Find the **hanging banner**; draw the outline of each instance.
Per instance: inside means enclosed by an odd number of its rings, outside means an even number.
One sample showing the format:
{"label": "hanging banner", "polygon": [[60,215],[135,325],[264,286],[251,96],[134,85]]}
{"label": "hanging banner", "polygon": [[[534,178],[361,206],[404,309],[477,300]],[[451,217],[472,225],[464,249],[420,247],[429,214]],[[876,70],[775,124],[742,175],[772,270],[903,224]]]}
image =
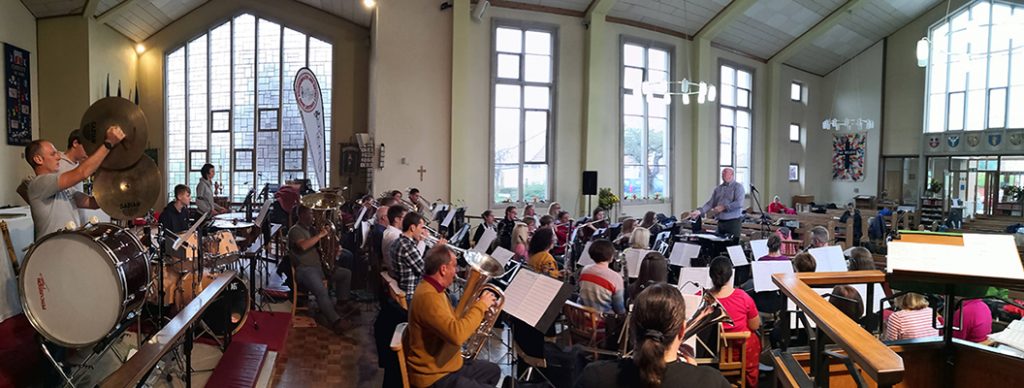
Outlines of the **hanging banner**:
{"label": "hanging banner", "polygon": [[306,136],[309,158],[312,162],[314,171],[316,175],[318,188],[327,188],[325,153],[326,146],[325,139],[323,104],[321,90],[316,77],[309,68],[303,67],[298,71],[294,80],[294,87],[296,102],[299,108]]}
{"label": "hanging banner", "polygon": [[4,87],[6,97],[7,145],[26,145],[31,142],[32,121],[31,116],[31,98],[29,52],[12,45],[4,43],[5,82]]}
{"label": "hanging banner", "polygon": [[867,132],[861,133],[843,133],[834,135],[833,144],[834,155],[832,160],[833,172],[833,180],[840,181],[862,181],[864,177],[866,154],[866,138]]}

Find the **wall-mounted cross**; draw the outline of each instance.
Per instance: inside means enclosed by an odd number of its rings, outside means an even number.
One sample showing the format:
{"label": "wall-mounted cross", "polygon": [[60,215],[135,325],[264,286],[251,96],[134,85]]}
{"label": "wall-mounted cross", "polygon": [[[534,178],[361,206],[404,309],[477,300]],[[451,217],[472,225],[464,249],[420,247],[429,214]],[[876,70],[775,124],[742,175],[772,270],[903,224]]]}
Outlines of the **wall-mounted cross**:
{"label": "wall-mounted cross", "polygon": [[420,180],[422,183],[423,179],[423,176],[426,171],[422,165],[421,165],[417,171],[420,175]]}

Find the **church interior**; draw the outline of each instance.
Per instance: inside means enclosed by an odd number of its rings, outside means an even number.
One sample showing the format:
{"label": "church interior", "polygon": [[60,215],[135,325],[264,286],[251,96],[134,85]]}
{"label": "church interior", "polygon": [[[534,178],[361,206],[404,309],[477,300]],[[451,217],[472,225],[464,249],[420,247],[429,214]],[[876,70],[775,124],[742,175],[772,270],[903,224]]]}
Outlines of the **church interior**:
{"label": "church interior", "polygon": [[0,0],[5,144],[0,149],[0,235],[0,387],[668,387],[897,387],[1024,386],[1024,137],[1024,2],[1017,0]]}

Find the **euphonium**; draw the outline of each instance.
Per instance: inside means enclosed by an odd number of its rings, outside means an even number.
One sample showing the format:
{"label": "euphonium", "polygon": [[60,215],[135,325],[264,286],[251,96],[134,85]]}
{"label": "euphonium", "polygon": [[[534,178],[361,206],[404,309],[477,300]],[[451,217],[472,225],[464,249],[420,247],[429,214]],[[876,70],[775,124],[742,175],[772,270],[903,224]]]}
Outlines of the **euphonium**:
{"label": "euphonium", "polygon": [[[484,253],[468,250],[445,244],[450,249],[462,255],[464,260],[470,265],[463,293],[455,310],[457,316],[462,317],[467,313],[472,303],[480,299],[483,292],[490,292],[496,295],[496,303],[485,312],[484,317],[480,324],[464,345],[463,350],[463,357],[469,359],[475,359],[491,335],[491,331],[499,316],[504,302],[503,292],[500,288],[486,283],[491,279],[503,276],[505,272],[504,267],[498,260]],[[426,236],[426,241],[432,245],[436,245],[440,240],[434,235]]]}
{"label": "euphonium", "polygon": [[702,303],[686,323],[683,338],[684,342],[690,337],[717,323],[727,323],[732,324],[733,322],[731,318],[720,303],[711,293],[709,289],[704,289],[702,293]]}
{"label": "euphonium", "polygon": [[340,251],[340,243],[338,234],[335,226],[331,219],[333,210],[325,211],[314,211],[314,220],[313,227],[316,232],[325,229],[329,230],[327,235],[319,241],[318,247],[318,251],[324,275],[329,279],[335,268],[336,259]]}

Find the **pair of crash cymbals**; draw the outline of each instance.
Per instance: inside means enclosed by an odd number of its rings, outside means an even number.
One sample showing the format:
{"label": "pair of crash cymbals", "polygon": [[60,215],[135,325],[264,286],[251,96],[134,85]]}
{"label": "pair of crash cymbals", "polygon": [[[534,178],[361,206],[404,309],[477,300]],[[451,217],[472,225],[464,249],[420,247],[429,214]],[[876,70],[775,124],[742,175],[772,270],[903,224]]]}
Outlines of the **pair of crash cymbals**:
{"label": "pair of crash cymbals", "polygon": [[107,129],[113,125],[119,126],[125,134],[125,138],[111,150],[94,176],[93,194],[101,209],[114,218],[127,220],[145,215],[153,204],[157,202],[163,183],[161,174],[155,162],[144,153],[148,137],[148,127],[146,117],[140,108],[129,100],[119,97],[106,97],[92,104],[84,114],[81,123],[81,142],[87,153],[91,154],[105,143]]}

